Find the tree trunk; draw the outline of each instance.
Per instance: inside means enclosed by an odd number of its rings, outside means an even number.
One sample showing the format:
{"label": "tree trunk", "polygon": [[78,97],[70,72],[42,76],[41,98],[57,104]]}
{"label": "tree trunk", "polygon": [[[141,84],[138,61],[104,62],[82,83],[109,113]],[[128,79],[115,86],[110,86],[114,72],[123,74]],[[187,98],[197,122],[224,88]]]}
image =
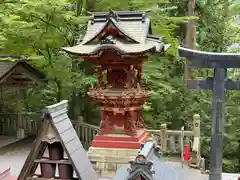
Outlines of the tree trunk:
{"label": "tree trunk", "polygon": [[238,157],[237,156],[238,159],[238,172],[240,172],[240,140],[238,140],[238,153],[237,151]]}
{"label": "tree trunk", "polygon": [[[190,20],[187,25],[186,33],[185,42],[186,47],[190,49],[196,49],[196,25],[194,20]],[[194,11],[196,3],[196,1],[194,0],[189,0],[188,7],[188,16],[194,16]],[[186,59],[184,70],[184,79],[190,79],[188,78],[192,76],[191,75],[190,70],[188,65],[188,61]]]}
{"label": "tree trunk", "polygon": [[95,8],[96,0],[86,0],[86,10],[89,12],[94,12],[95,10]]}
{"label": "tree trunk", "polygon": [[57,102],[60,102],[61,100],[61,92],[62,90],[61,83],[58,79],[57,81],[57,78],[55,78],[55,82],[57,86],[57,93],[56,97],[57,95],[56,99],[57,97]]}

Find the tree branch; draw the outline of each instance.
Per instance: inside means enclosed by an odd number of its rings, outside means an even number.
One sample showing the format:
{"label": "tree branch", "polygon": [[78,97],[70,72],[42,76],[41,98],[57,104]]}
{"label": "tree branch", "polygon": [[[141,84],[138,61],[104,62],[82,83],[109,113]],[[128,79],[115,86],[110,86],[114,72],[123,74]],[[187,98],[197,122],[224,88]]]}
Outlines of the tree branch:
{"label": "tree branch", "polygon": [[31,18],[32,17],[41,21],[46,24],[51,26],[57,29],[63,36],[69,45],[71,45],[71,43],[65,34],[59,27],[54,24],[53,24],[48,21],[47,21],[40,17],[36,16],[33,14],[31,14]]}

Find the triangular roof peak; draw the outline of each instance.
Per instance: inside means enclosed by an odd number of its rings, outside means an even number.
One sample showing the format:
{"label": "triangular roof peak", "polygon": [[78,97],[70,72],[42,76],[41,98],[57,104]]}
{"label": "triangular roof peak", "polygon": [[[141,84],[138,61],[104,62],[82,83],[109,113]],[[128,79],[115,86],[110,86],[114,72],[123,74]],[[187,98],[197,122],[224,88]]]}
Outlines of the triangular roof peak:
{"label": "triangular roof peak", "polygon": [[9,86],[13,85],[15,86],[24,84],[27,85],[32,85],[35,83],[39,84],[43,84],[45,76],[43,72],[40,71],[26,62],[28,61],[23,59],[24,60],[11,61],[8,59],[12,59],[12,56],[7,55],[5,56],[0,56],[1,59],[4,59],[0,61],[0,85],[9,85]]}
{"label": "triangular roof peak", "polygon": [[123,37],[128,41],[132,42],[133,43],[140,43],[140,42],[126,32],[118,23],[118,17],[112,10],[107,17],[107,20],[100,30],[90,39],[84,42],[81,43],[84,45],[85,45],[97,39],[100,40],[105,38],[103,37],[109,35],[116,36],[114,35],[119,35]]}
{"label": "triangular roof peak", "polygon": [[108,20],[108,19],[112,18],[117,21],[119,20],[119,17],[117,13],[110,9],[106,19]]}
{"label": "triangular roof peak", "polygon": [[[19,176],[17,180],[23,180],[27,179],[38,180],[39,178],[54,179],[70,179],[93,180],[98,180],[98,176],[93,168],[91,163],[87,156],[87,153],[83,147],[73,126],[67,114],[68,102],[66,99],[56,104],[46,107],[46,112],[44,116],[42,126],[27,158]],[[55,177],[56,165],[60,166],[64,166],[76,172],[77,177],[72,177],[66,178],[64,172],[66,171],[61,171],[61,169],[58,169],[58,177]],[[41,174],[37,174],[36,171],[39,164],[41,168]],[[45,150],[48,146],[48,156]],[[64,157],[64,151],[65,153],[67,157]],[[62,175],[65,178],[61,178]]]}
{"label": "triangular roof peak", "polygon": [[118,18],[118,20],[124,21],[135,20],[143,20],[147,17],[145,16],[151,11],[149,10],[132,11],[117,11],[109,10],[109,12],[94,12],[93,15],[93,19],[91,19],[95,22],[101,22],[106,21],[109,16],[109,15],[113,15]]}

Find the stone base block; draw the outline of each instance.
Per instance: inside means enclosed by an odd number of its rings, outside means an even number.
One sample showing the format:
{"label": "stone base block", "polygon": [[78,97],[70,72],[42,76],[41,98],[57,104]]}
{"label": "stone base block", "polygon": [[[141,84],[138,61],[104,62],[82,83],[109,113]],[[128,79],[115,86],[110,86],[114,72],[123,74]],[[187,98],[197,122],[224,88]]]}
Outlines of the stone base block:
{"label": "stone base block", "polygon": [[25,133],[24,129],[18,129],[17,132],[17,139],[21,139],[25,138]]}
{"label": "stone base block", "polygon": [[130,136],[123,134],[114,134],[96,135],[94,138],[92,142],[92,147],[113,148],[117,148],[130,149],[139,149],[142,143],[143,145],[149,137],[148,133],[147,133],[146,129],[138,129],[137,132],[136,136]]}
{"label": "stone base block", "polygon": [[134,149],[114,148],[108,148],[94,147],[90,147],[88,151],[88,156],[93,165],[95,170],[99,173],[101,177],[106,178],[112,178],[116,172],[118,168],[122,166],[123,165],[129,164],[129,161],[135,159],[139,149]]}

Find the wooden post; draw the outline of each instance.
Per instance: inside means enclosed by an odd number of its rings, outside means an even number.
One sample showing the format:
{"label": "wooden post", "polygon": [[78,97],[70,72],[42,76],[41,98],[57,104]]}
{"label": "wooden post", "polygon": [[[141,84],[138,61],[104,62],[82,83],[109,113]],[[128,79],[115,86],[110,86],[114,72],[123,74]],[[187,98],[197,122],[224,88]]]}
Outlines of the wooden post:
{"label": "wooden post", "polygon": [[167,151],[167,137],[168,139],[167,135],[168,137],[167,132],[167,124],[163,124],[161,125],[160,138],[162,151],[165,152]]}
{"label": "wooden post", "polygon": [[101,88],[103,83],[102,84],[103,75],[102,68],[99,68],[98,71],[98,88]]}
{"label": "wooden post", "polygon": [[204,174],[206,170],[205,165],[205,159],[203,158],[201,158],[201,162],[199,163],[201,163],[200,167],[202,167],[200,169],[202,174]]}
{"label": "wooden post", "polygon": [[228,70],[224,68],[215,68],[214,71],[213,93],[212,106],[212,131],[211,135],[210,164],[210,169],[209,178],[212,180],[221,180],[222,176],[222,164],[223,144],[223,139],[224,119],[224,106],[226,90],[225,87],[225,82],[227,74],[226,71]]}
{"label": "wooden post", "polygon": [[19,87],[17,90],[17,139],[21,139],[25,137],[23,126],[22,115],[22,102],[21,102],[23,98],[22,97],[22,91]]}
{"label": "wooden post", "polygon": [[[172,136],[170,136],[169,134],[169,152],[174,153],[176,153],[176,147],[175,140],[175,136],[170,135]],[[167,148],[167,150],[168,150],[168,149]]]}
{"label": "wooden post", "polygon": [[181,166],[183,169],[184,159],[184,126],[182,126],[181,129]]}
{"label": "wooden post", "polygon": [[83,123],[84,121],[83,120],[83,116],[78,116],[77,120],[79,123]]}
{"label": "wooden post", "polygon": [[199,168],[201,165],[201,152],[200,145],[201,147],[200,134],[200,115],[196,114],[194,114],[193,119],[193,142],[191,155],[192,157],[190,166],[192,167]]}
{"label": "wooden post", "polygon": [[197,152],[197,156],[200,156],[200,115],[198,114],[194,114],[193,119],[193,125],[194,123],[193,129],[194,127],[193,131],[194,135],[193,146],[192,150],[196,152]]}
{"label": "wooden post", "polygon": [[140,85],[141,85],[142,75],[142,64],[140,63],[137,68],[138,73],[137,74],[137,80],[139,84]]}

